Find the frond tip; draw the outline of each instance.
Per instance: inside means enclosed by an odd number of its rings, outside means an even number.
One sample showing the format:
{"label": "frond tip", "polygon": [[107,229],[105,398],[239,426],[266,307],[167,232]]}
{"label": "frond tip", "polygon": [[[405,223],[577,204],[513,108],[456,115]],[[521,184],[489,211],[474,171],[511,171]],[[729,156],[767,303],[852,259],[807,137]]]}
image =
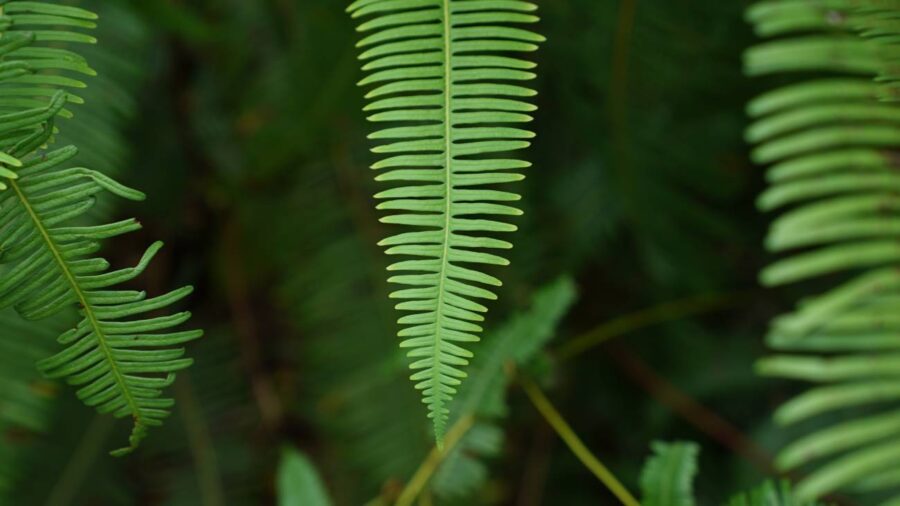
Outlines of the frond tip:
{"label": "frond tip", "polygon": [[145,316],[177,303],[193,291],[189,286],[149,300],[145,293],[113,288],[142,274],[163,243],[152,244],[135,267],[111,271],[107,260],[94,256],[103,241],[141,228],[133,218],[105,225],[85,225],[84,215],[93,207],[96,195],[107,192],[128,200],[143,200],[146,196],[92,169],[64,166],[78,153],[74,145],[47,151],[52,142],[57,118],[73,116],[65,107],[67,103],[82,103],[84,99],[62,90],[86,87],[74,75],[96,75],[84,58],[59,43],[95,44],[96,38],[81,32],[95,28],[96,15],[83,9],[39,1],[0,0],[0,97],[0,190],[0,229],[0,309],[13,308],[26,320],[40,320],[77,305],[83,319],[57,340],[67,348],[38,364],[40,370],[50,378],[61,379],[78,388],[77,395],[86,405],[119,418],[131,417],[135,424],[127,447],[112,453],[121,456],[134,450],[152,426],[159,426],[174,402],[162,397],[162,390],[173,382],[176,372],[191,365],[180,345],[201,336],[201,331],[169,331],[189,319],[189,312],[165,316]]}
{"label": "frond tip", "polygon": [[201,331],[171,332],[167,330],[188,321],[190,313],[140,319],[142,315],[169,307],[192,292],[189,286],[149,300],[143,291],[115,290],[114,286],[133,279],[142,273],[162,246],[160,242],[152,244],[135,267],[111,271],[106,260],[90,256],[99,249],[99,241],[136,230],[141,227],[134,219],[98,226],[70,226],[64,225],[91,209],[97,193],[107,191],[127,199],[142,200],[144,195],[86,168],[61,168],[78,151],[71,146],[46,153],[29,151],[44,143],[44,138],[37,137],[12,154],[22,157],[23,166],[17,173],[18,179],[10,181],[11,190],[0,195],[0,264],[10,264],[9,273],[0,280],[0,308],[13,307],[26,319],[43,319],[77,303],[83,319],[57,340],[67,348],[37,365],[50,378],[61,379],[78,388],[77,395],[87,405],[120,418],[131,417],[135,423],[129,446],[112,454],[123,455],[133,451],[150,427],[160,425],[174,401],[160,397],[163,389],[174,381],[174,373],[189,366],[192,361],[183,357],[185,350],[177,346],[201,336]]}
{"label": "frond tip", "polygon": [[531,121],[535,106],[522,100],[537,93],[519,83],[533,79],[535,63],[505,54],[534,51],[545,38],[517,26],[536,22],[536,5],[525,1],[435,0],[357,0],[348,9],[353,18],[369,18],[357,28],[366,36],[358,43],[367,76],[359,85],[373,86],[366,96],[370,122],[391,124],[369,136],[382,143],[372,151],[386,156],[371,167],[380,172],[376,180],[397,185],[376,195],[379,210],[392,212],[380,221],[415,228],[381,241],[388,254],[407,257],[388,268],[396,275],[388,280],[403,287],[390,296],[400,301],[396,309],[411,313],[400,318],[402,347],[408,349],[416,389],[421,390],[439,443],[444,434],[449,411],[447,407],[466,374],[462,369],[474,354],[463,346],[477,341],[487,307],[476,301],[497,299],[491,289],[502,285],[498,279],[472,267],[508,265],[507,260],[488,251],[510,249],[512,244],[491,236],[516,231],[516,227],[498,218],[522,214],[509,204],[520,199],[518,194],[497,190],[496,186],[523,180],[524,176],[518,172],[531,164],[501,154],[528,147],[534,134],[518,126]]}

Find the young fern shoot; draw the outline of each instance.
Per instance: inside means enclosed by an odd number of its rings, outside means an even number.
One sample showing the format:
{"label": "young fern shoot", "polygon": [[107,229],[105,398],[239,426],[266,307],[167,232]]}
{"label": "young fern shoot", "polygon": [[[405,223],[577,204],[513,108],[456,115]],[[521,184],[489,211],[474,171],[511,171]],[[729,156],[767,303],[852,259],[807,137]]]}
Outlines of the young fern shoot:
{"label": "young fern shoot", "polygon": [[522,128],[537,107],[525,100],[537,94],[522,83],[534,79],[535,64],[514,55],[536,50],[543,37],[520,26],[537,22],[535,3],[516,0],[357,0],[348,9],[353,18],[363,20],[359,26],[362,68],[369,74],[358,84],[372,87],[367,94],[369,121],[385,125],[369,136],[380,143],[372,151],[385,156],[371,167],[379,173],[375,180],[393,185],[377,195],[378,209],[391,212],[380,221],[412,228],[381,241],[388,255],[403,257],[388,268],[394,274],[388,282],[402,286],[390,296],[399,301],[396,309],[409,313],[399,319],[401,347],[407,349],[415,388],[422,391],[439,445],[446,429],[450,403],[466,373],[462,369],[474,355],[466,346],[477,341],[487,307],[480,301],[497,299],[493,289],[502,285],[500,280],[484,271],[485,266],[506,266],[509,261],[495,253],[513,246],[495,235],[517,230],[503,218],[522,214],[513,205],[521,196],[498,187],[524,179],[520,171],[531,165],[508,154],[528,147],[535,134]]}

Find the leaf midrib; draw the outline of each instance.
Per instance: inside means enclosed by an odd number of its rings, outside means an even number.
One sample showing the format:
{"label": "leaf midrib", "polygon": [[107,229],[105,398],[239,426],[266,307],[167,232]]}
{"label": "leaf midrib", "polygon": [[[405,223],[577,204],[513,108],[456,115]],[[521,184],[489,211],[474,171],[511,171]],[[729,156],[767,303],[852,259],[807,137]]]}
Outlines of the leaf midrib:
{"label": "leaf midrib", "polygon": [[434,339],[434,354],[432,384],[434,391],[434,423],[436,429],[446,423],[442,420],[443,402],[440,380],[440,353],[442,341],[441,334],[443,319],[444,288],[448,265],[451,216],[451,198],[452,194],[451,177],[453,155],[451,98],[453,73],[452,64],[451,15],[450,4],[452,0],[443,0],[444,46],[444,147],[445,160],[444,173],[445,197],[444,220],[444,236],[441,267],[439,273],[438,298],[437,302]]}
{"label": "leaf midrib", "polygon": [[41,220],[29,202],[28,199],[15,180],[10,180],[10,185],[14,190],[19,199],[54,258],[81,305],[85,316],[92,328],[98,344],[113,374],[115,382],[125,399],[136,425],[143,426],[142,416],[134,398],[127,386],[122,373],[113,357],[105,335],[100,325],[95,313],[84,292],[81,288],[58,247]]}

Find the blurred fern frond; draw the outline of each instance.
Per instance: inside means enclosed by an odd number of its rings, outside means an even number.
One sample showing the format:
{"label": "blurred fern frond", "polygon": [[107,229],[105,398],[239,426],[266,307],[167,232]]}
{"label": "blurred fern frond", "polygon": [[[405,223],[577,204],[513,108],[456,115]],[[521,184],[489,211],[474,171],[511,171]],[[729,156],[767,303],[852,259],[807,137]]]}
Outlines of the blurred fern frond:
{"label": "blurred fern frond", "polygon": [[[96,13],[101,21],[94,31],[99,43],[79,45],[78,55],[88,62],[93,73],[87,80],[86,87],[78,90],[78,98],[85,103],[78,107],[75,115],[55,138],[60,145],[73,145],[91,149],[81,149],[73,162],[117,178],[129,167],[131,147],[128,135],[131,123],[139,112],[137,101],[144,85],[155,69],[153,64],[161,47],[152,35],[151,28],[123,3],[92,0],[82,0],[80,4]],[[110,211],[103,201],[97,203],[101,211]]]}
{"label": "blurred fern frond", "polygon": [[[766,246],[774,253],[786,254],[762,272],[761,281],[769,287],[825,278],[833,286],[800,302],[794,311],[773,320],[768,343],[781,353],[759,362],[761,374],[804,380],[818,385],[783,405],[776,413],[777,422],[789,424],[819,420],[829,424],[793,442],[779,456],[778,465],[786,470],[808,465],[815,470],[797,485],[797,497],[806,501],[837,490],[898,492],[900,477],[892,467],[900,455],[900,386],[896,374],[900,348],[897,332],[900,327],[900,217],[897,196],[899,182],[897,156],[900,145],[900,110],[893,102],[882,100],[886,87],[875,80],[900,54],[894,40],[872,28],[880,22],[896,28],[897,4],[887,12],[870,10],[880,2],[834,0],[825,8],[816,1],[766,1],[749,8],[747,16],[759,35],[779,38],[748,50],[745,61],[751,75],[790,74],[804,76],[802,80],[763,95],[748,105],[754,121],[746,136],[757,145],[752,154],[756,162],[770,165],[767,177],[770,186],[757,201],[761,210],[781,212],[770,228]],[[829,423],[828,415],[862,409],[853,417]]]}
{"label": "blurred fern frond", "polygon": [[282,455],[278,471],[278,506],[331,506],[332,503],[315,467],[307,456],[290,447],[282,449]]}
{"label": "blurred fern frond", "polygon": [[695,502],[693,487],[698,470],[697,461],[700,447],[694,443],[667,443],[657,442],[652,445],[653,455],[644,465],[641,475],[642,504],[646,506],[693,506]]}
{"label": "blurred fern frond", "polygon": [[523,100],[536,92],[518,84],[534,78],[534,63],[501,53],[534,51],[544,37],[517,26],[537,22],[536,5],[521,0],[497,4],[458,0],[423,0],[412,2],[358,0],[348,8],[354,18],[371,17],[357,29],[367,35],[358,43],[368,76],[359,84],[376,86],[367,94],[369,121],[391,124],[370,137],[385,142],[372,150],[389,156],[371,166],[376,170],[387,169],[375,179],[403,185],[378,193],[380,210],[395,212],[381,221],[417,229],[382,240],[388,254],[413,258],[392,264],[390,282],[404,286],[390,296],[401,301],[396,308],[412,314],[400,318],[402,347],[410,350],[412,380],[422,393],[439,443],[446,429],[450,403],[465,374],[462,369],[473,355],[464,345],[475,342],[487,308],[477,300],[496,300],[494,289],[502,284],[498,278],[467,266],[508,265],[508,260],[487,251],[510,249],[511,243],[488,236],[515,231],[516,227],[497,218],[522,214],[508,203],[521,199],[517,194],[493,189],[497,185],[520,181],[528,162],[498,157],[502,154],[528,147],[532,133],[518,126],[531,121],[535,106]]}
{"label": "blurred fern frond", "polygon": [[[673,443],[657,442],[651,445],[654,453],[644,465],[641,474],[642,505],[651,506],[691,506],[697,503],[694,490],[694,482],[698,474],[698,459],[700,448],[695,442],[679,442]],[[748,492],[737,494],[724,503],[730,506],[819,506],[819,501],[801,499],[793,492],[790,482],[784,480],[779,483],[768,481]]]}
{"label": "blurred fern frond", "polygon": [[[351,503],[365,500],[387,481],[403,478],[413,471],[429,447],[429,439],[421,418],[415,415],[420,408],[414,392],[402,388],[407,384],[401,351],[392,345],[394,325],[381,281],[383,270],[382,258],[355,227],[351,208],[346,205],[346,195],[342,194],[337,172],[329,164],[303,164],[295,183],[284,186],[291,189],[279,197],[268,195],[244,207],[246,231],[254,248],[247,256],[266,257],[282,274],[278,274],[278,307],[296,333],[311,338],[286,340],[279,349],[280,356],[298,357],[298,367],[306,373],[292,409],[301,410],[304,400],[311,402],[314,424],[324,432],[333,435],[333,450],[342,475],[354,476],[364,483],[360,496],[346,501]],[[298,220],[280,220],[265,228],[251,226],[261,217],[274,214],[294,215]],[[336,494],[351,491],[349,486],[336,486]],[[305,233],[297,234],[296,223],[303,223]],[[345,309],[349,304],[357,308],[349,315]],[[346,268],[335,269],[336,262]]]}
{"label": "blurred fern frond", "polygon": [[143,454],[147,459],[147,468],[153,470],[146,473],[149,488],[165,492],[167,506],[214,505],[249,505],[257,503],[262,475],[269,470],[253,463],[270,458],[269,452],[261,455],[247,435],[252,433],[260,421],[254,412],[248,385],[242,381],[240,349],[234,336],[226,329],[209,329],[210,338],[204,339],[196,344],[196,362],[189,370],[179,375],[173,390],[177,406],[170,421],[154,435]]}
{"label": "blurred fern frond", "polygon": [[[45,319],[77,304],[84,319],[57,339],[67,349],[38,363],[47,377],[64,379],[78,388],[78,398],[100,412],[133,419],[134,426],[129,446],[113,453],[119,455],[131,452],[146,435],[148,427],[159,425],[173,403],[159,395],[174,379],[174,372],[188,366],[192,361],[182,358],[185,350],[176,346],[199,337],[200,331],[167,332],[188,319],[190,314],[132,319],[177,303],[192,291],[188,287],[148,300],[144,292],[110,289],[141,274],[162,244],[154,243],[135,267],[110,272],[107,260],[93,257],[99,248],[99,242],[141,228],[135,219],[103,225],[83,226],[76,221],[94,205],[96,195],[106,191],[126,199],[142,200],[143,194],[119,184],[100,172],[80,167],[62,167],[78,152],[74,146],[45,151],[54,131],[54,117],[65,114],[66,93],[51,88],[82,85],[79,81],[60,75],[59,71],[91,73],[81,57],[54,45],[63,42],[95,42],[94,38],[75,29],[93,29],[95,15],[82,9],[49,3],[11,0],[2,4],[4,42],[4,58],[10,60],[16,76],[4,82],[3,96],[11,98],[0,132],[0,148],[15,161],[5,168],[11,190],[0,195],[0,262],[4,275],[0,284],[0,308],[12,307],[27,320]],[[48,105],[33,107],[34,99],[49,96]]]}
{"label": "blurred fern frond", "polygon": [[7,188],[5,181],[17,179],[16,169],[23,164],[12,151],[21,143],[57,115],[70,118],[72,113],[64,109],[66,99],[79,103],[80,97],[59,92],[58,88],[82,88],[84,83],[70,75],[94,75],[84,59],[73,52],[54,46],[57,42],[82,43],[94,43],[95,39],[76,30],[94,28],[95,14],[81,9],[36,2],[6,1],[0,2],[0,59],[2,66],[0,73],[0,164],[0,191]]}
{"label": "blurred fern frond", "polygon": [[822,504],[816,501],[799,499],[793,491],[789,482],[783,481],[777,484],[773,482],[769,481],[749,492],[739,494],[731,498],[726,505],[731,506],[815,506]]}
{"label": "blurred fern frond", "polygon": [[0,341],[0,441],[0,504],[6,504],[6,495],[21,477],[21,454],[31,440],[33,435],[43,432],[48,427],[54,393],[52,386],[40,377],[33,364],[39,359],[52,352],[54,331],[50,325],[38,327],[28,324],[12,311],[0,311],[0,326],[3,330],[3,337]]}

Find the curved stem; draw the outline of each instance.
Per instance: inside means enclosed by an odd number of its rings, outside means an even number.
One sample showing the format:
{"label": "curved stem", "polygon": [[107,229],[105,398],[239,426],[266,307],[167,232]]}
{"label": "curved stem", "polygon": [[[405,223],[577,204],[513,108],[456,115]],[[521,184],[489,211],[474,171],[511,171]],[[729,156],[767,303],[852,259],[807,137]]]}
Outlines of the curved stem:
{"label": "curved stem", "polygon": [[601,324],[584,334],[571,340],[565,344],[554,354],[559,361],[567,360],[609,340],[650,326],[682,319],[687,317],[711,312],[729,307],[742,300],[746,294],[739,292],[735,293],[701,295],[665,303],[616,318]]}
{"label": "curved stem", "polygon": [[73,450],[66,465],[61,471],[58,479],[51,489],[46,502],[46,506],[68,506],[73,504],[88,474],[93,467],[101,448],[105,443],[114,424],[112,419],[97,414],[92,420],[77,446]]}
{"label": "curved stem", "polygon": [[625,506],[640,506],[640,504],[605,465],[589,450],[536,384],[528,378],[518,374],[519,382],[534,405],[544,418],[553,428],[574,454],[619,500]]}
{"label": "curved stem", "polygon": [[444,442],[443,449],[436,447],[432,450],[401,493],[395,506],[411,506],[444,460],[474,424],[474,419],[473,415],[468,415],[457,422],[446,435]]}
{"label": "curved stem", "polygon": [[203,506],[222,506],[226,505],[224,489],[216,452],[207,420],[195,397],[189,375],[180,376],[175,384],[175,393],[181,407],[181,413],[194,463],[200,490],[201,502]]}

